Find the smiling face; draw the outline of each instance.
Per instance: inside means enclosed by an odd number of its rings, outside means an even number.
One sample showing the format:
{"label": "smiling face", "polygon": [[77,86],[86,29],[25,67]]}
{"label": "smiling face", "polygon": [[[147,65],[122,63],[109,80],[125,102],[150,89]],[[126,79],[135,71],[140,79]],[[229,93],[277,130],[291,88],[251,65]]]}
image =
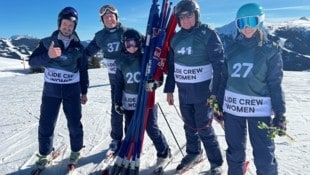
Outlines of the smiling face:
{"label": "smiling face", "polygon": [[182,12],[178,17],[180,22],[180,26],[185,29],[190,29],[195,26],[196,22],[195,12],[194,14],[194,12],[190,12],[186,11],[187,12]]}
{"label": "smiling face", "polygon": [[106,13],[106,14],[102,16],[103,22],[105,26],[106,27],[110,29],[112,29],[116,27],[118,23],[116,15],[112,13]]}
{"label": "smiling face", "polygon": [[62,19],[64,20],[61,20],[60,28],[59,29],[62,35],[66,37],[70,37],[72,34],[74,30],[75,24],[76,23],[72,21],[67,19]]}
{"label": "smiling face", "polygon": [[124,45],[126,49],[128,52],[133,54],[134,53],[138,50],[137,42],[133,39],[127,39],[124,43]]}
{"label": "smiling face", "polygon": [[239,31],[247,38],[251,38],[258,29],[256,28],[246,27],[243,29]]}

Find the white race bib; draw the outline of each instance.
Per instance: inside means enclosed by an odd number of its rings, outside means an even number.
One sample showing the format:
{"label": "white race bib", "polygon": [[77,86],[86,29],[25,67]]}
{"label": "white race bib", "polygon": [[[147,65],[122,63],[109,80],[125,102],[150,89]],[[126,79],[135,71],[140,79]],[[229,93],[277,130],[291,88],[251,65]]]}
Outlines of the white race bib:
{"label": "white race bib", "polygon": [[202,82],[208,80],[212,78],[212,68],[211,64],[210,64],[203,66],[194,66],[188,67],[190,66],[184,66],[177,64],[175,64],[175,69],[174,73],[175,81],[181,83],[195,83]]}
{"label": "white race bib", "polygon": [[70,72],[62,70],[51,68],[45,68],[44,74],[44,78],[45,82],[53,83],[58,84],[69,84],[76,83],[80,81],[80,76],[79,72],[75,73]]}
{"label": "white race bib", "polygon": [[106,66],[107,66],[108,72],[110,74],[116,74],[116,65],[115,61],[117,60],[113,59],[108,59],[104,58],[103,60]]}
{"label": "white race bib", "polygon": [[271,116],[272,114],[271,100],[270,97],[259,97],[243,95],[239,94],[226,90],[225,92],[223,108],[224,111],[236,116],[251,117]]}
{"label": "white race bib", "polygon": [[124,92],[123,93],[123,97],[122,101],[124,109],[129,110],[135,110],[136,108],[136,104],[138,99],[137,98],[137,94],[131,94]]}

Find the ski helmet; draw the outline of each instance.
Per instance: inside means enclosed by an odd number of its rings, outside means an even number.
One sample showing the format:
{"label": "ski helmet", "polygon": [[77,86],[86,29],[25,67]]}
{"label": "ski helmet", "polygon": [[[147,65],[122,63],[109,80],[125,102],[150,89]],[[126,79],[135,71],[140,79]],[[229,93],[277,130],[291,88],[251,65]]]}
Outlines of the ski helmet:
{"label": "ski helmet", "polygon": [[118,18],[118,11],[114,6],[110,5],[105,5],[101,7],[99,11],[99,14],[102,21],[103,21],[103,16],[108,13],[113,13],[116,17],[117,20]]}
{"label": "ski helmet", "polygon": [[[140,49],[141,49],[142,43],[142,37],[139,32],[133,29],[127,29],[124,33],[122,37],[122,39],[123,47],[125,48],[129,46],[135,46]],[[134,43],[131,42],[134,41]]]}
{"label": "ski helmet", "polygon": [[64,7],[66,8],[62,9],[58,15],[58,28],[60,27],[61,23],[62,20],[65,19],[69,20],[75,23],[74,29],[74,31],[76,27],[78,22],[78,14],[76,10],[72,7]]}
{"label": "ski helmet", "polygon": [[264,11],[263,10],[262,6],[259,5],[255,3],[247,3],[240,7],[238,11],[237,10],[236,19],[236,24],[239,29],[238,23],[238,19],[246,18],[251,17],[257,17],[256,21],[257,23],[258,28],[261,29],[264,21],[265,15]]}
{"label": "ski helmet", "polygon": [[175,12],[175,13],[178,18],[178,23],[180,26],[180,21],[178,16],[182,13],[185,12],[194,12],[196,17],[196,24],[199,20],[200,13],[199,8],[199,6],[195,0],[182,0],[176,5]]}

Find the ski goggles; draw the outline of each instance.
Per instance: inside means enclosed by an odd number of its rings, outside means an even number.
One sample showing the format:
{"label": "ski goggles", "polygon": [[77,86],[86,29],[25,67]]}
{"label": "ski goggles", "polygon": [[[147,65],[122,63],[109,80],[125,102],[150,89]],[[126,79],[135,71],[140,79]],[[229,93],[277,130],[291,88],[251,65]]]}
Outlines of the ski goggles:
{"label": "ski goggles", "polygon": [[236,22],[235,20],[237,28],[241,30],[247,27],[254,28],[256,28],[261,21],[260,17],[258,16],[247,16],[249,17],[245,17],[236,19]]}
{"label": "ski goggles", "polygon": [[124,44],[125,48],[126,48],[135,47],[133,48],[137,47],[137,42],[133,39],[129,39],[125,40]]}
{"label": "ski goggles", "polygon": [[182,20],[188,19],[193,17],[194,13],[195,12],[187,12],[189,13],[185,13],[178,15],[178,17],[181,21]]}
{"label": "ski goggles", "polygon": [[107,5],[103,6],[100,10],[100,16],[103,16],[108,13],[117,14],[117,8],[116,10],[113,6]]}

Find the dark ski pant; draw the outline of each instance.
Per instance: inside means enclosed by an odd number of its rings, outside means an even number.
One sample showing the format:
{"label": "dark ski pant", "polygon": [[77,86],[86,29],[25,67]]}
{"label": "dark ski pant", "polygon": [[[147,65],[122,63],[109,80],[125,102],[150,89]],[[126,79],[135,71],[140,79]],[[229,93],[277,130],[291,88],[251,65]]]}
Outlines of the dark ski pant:
{"label": "dark ski pant", "polygon": [[246,144],[247,132],[249,132],[249,137],[251,145],[253,149],[254,164],[255,164],[257,170],[256,173],[258,175],[278,175],[277,166],[277,162],[275,156],[275,145],[273,141],[267,136],[267,131],[263,129],[258,129],[258,121],[262,121],[266,123],[270,123],[272,117],[243,117],[235,116],[224,112],[225,137],[228,147],[226,153],[226,157],[228,165],[228,175],[243,175],[243,169],[246,157]]}
{"label": "dark ski pant", "polygon": [[62,102],[63,106],[63,110],[67,120],[67,126],[69,130],[70,142],[72,152],[73,151],[79,151],[83,146],[83,127],[81,121],[81,111],[80,94],[78,93],[74,93],[76,94],[66,95],[62,98],[46,96],[42,96],[41,112],[39,122],[38,138],[39,140],[39,153],[42,155],[48,155],[52,151],[53,147],[53,143],[54,131],[60,108]]}
{"label": "dark ski pant", "polygon": [[[167,150],[169,147],[165,137],[159,128],[158,124],[157,105],[154,105],[154,108],[151,110],[149,112],[148,122],[146,127],[146,131],[148,135],[152,141],[154,145],[157,152],[157,156],[161,157],[162,156],[167,153]],[[125,110],[125,128],[128,128],[132,119],[134,114],[134,110]]]}
{"label": "dark ski pant", "polygon": [[110,80],[111,86],[111,103],[112,101],[111,108],[111,131],[110,135],[113,140],[122,140],[123,134],[123,116],[118,114],[115,110],[115,104],[114,100],[115,90],[115,86],[112,80]]}
{"label": "dark ski pant", "polygon": [[199,154],[201,150],[201,141],[206,151],[209,162],[214,166],[220,166],[223,164],[223,160],[218,141],[213,128],[210,124],[211,120],[207,117],[208,109],[206,103],[186,104],[180,102],[180,110],[183,118],[186,140],[186,152],[189,154]]}

